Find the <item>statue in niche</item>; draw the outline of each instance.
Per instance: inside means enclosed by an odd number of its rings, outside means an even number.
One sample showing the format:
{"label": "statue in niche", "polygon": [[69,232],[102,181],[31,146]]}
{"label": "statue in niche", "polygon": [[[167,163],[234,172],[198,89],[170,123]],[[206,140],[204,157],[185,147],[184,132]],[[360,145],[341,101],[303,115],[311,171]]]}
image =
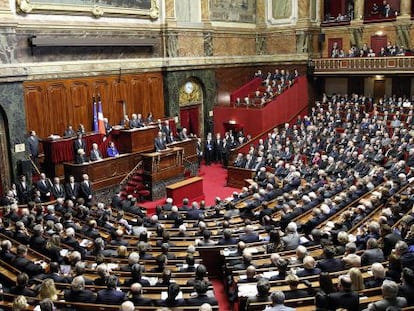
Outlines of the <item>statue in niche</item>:
{"label": "statue in niche", "polygon": [[256,54],[258,55],[262,55],[266,54],[266,38],[262,35],[257,35],[255,40],[256,44]]}
{"label": "statue in niche", "polygon": [[177,57],[178,55],[178,34],[175,32],[170,32],[168,33],[167,42],[167,56],[170,57]]}
{"label": "statue in niche", "polygon": [[299,53],[307,53],[309,49],[309,40],[308,35],[306,32],[300,31],[302,32],[298,32],[296,36],[297,37],[296,46],[296,52]]}
{"label": "statue in niche", "polygon": [[211,32],[204,32],[204,52],[205,56],[213,56],[213,37]]}
{"label": "statue in niche", "polygon": [[396,25],[397,41],[398,46],[403,47],[406,49],[410,49],[410,35],[409,30],[410,32],[410,26],[408,25],[398,25],[397,27]]}
{"label": "statue in niche", "polygon": [[292,1],[290,0],[273,0],[272,3],[272,17],[275,19],[283,19],[290,18],[292,14]]}

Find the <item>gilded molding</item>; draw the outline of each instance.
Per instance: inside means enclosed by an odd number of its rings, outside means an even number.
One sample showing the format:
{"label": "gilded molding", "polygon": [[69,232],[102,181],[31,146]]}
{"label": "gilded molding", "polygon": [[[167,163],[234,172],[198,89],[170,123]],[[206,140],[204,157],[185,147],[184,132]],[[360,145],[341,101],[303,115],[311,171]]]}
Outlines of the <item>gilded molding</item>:
{"label": "gilded molding", "polygon": [[151,0],[149,9],[137,7],[135,8],[118,6],[108,5],[94,5],[93,3],[82,5],[75,0],[74,0],[72,4],[63,4],[56,0],[51,0],[47,2],[38,0],[16,0],[17,7],[17,11],[24,14],[30,14],[28,13],[39,14],[90,14],[95,17],[108,16],[123,16],[127,17],[134,16],[141,18],[148,18],[154,20],[159,18],[160,12],[158,0]]}

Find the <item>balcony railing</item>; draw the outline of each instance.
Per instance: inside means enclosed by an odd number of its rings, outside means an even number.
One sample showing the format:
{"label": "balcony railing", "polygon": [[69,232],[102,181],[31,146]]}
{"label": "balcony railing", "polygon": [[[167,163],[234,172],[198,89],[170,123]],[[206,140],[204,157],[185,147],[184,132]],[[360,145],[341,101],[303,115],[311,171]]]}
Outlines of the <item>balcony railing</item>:
{"label": "balcony railing", "polygon": [[328,58],[312,59],[311,63],[314,68],[314,74],[333,74],[344,73],[348,74],[361,73],[383,74],[390,73],[414,73],[414,56],[395,56],[391,57],[385,57],[341,58]]}

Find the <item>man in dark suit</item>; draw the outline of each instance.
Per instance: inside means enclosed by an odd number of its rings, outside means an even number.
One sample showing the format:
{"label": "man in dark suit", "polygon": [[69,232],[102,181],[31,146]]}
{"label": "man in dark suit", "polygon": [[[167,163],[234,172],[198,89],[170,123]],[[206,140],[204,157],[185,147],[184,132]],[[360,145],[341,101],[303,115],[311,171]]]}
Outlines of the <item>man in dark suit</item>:
{"label": "man in dark suit", "polygon": [[71,201],[75,202],[79,196],[79,185],[75,180],[74,176],[70,175],[69,177],[69,181],[65,186],[65,191],[68,199],[73,200]]}
{"label": "man in dark suit", "polygon": [[91,182],[89,181],[89,177],[87,174],[83,174],[82,176],[83,180],[80,184],[79,186],[80,188],[80,196],[84,198],[85,202],[87,203],[91,202],[91,201],[93,197],[93,190]]}
{"label": "man in dark suit", "polygon": [[317,267],[321,269],[324,272],[333,272],[342,270],[345,268],[343,263],[341,259],[339,258],[335,258],[335,250],[334,248],[330,246],[326,246],[323,250],[323,255],[324,253],[325,258],[319,261],[317,265]]}
{"label": "man in dark suit", "polygon": [[142,296],[142,285],[139,283],[135,283],[131,285],[129,294],[127,298],[130,301],[136,306],[152,306],[153,304],[152,299],[146,298]]}
{"label": "man in dark suit", "polygon": [[157,152],[159,152],[163,150],[167,149],[166,143],[165,142],[163,138],[163,134],[162,132],[158,132],[158,134],[154,141],[154,145],[156,153]]}
{"label": "man in dark suit", "polygon": [[171,132],[170,126],[169,125],[169,121],[167,120],[165,120],[164,123],[161,128],[161,132],[164,133],[165,137],[169,137]]}
{"label": "man in dark suit", "polygon": [[228,166],[229,155],[230,151],[230,147],[225,137],[222,142],[221,148],[221,157],[224,168]]}
{"label": "man in dark suit", "polygon": [[379,248],[377,240],[373,238],[369,238],[367,242],[366,249],[361,256],[361,266],[370,265],[376,262],[381,262],[385,261],[383,250]]}
{"label": "man in dark suit", "polygon": [[91,161],[95,161],[102,160],[103,158],[102,154],[98,148],[98,145],[95,143],[92,144],[92,149],[90,153],[90,159]]}
{"label": "man in dark suit", "polygon": [[26,180],[26,176],[25,175],[21,175],[19,178],[18,182],[16,184],[16,188],[17,192],[18,200],[20,204],[25,204],[30,200],[31,196],[31,190]]}
{"label": "man in dark suit", "polygon": [[19,245],[16,252],[17,256],[13,262],[13,266],[17,269],[28,274],[31,277],[35,276],[43,272],[44,271],[41,265],[33,263],[33,262],[26,258],[27,254],[27,247],[24,245]]}
{"label": "man in dark suit", "polygon": [[75,157],[75,163],[77,164],[81,164],[88,163],[89,161],[86,155],[85,150],[81,148],[80,150],[79,148]]}
{"label": "man in dark suit", "polygon": [[339,292],[329,294],[327,301],[328,302],[327,306],[330,310],[334,310],[342,308],[349,310],[359,310],[359,298],[358,293],[356,293],[351,290],[352,282],[348,275],[341,275],[339,278],[339,288],[340,288]]}
{"label": "man in dark suit", "polygon": [[51,200],[51,196],[52,184],[49,178],[46,178],[46,174],[42,173],[40,174],[40,178],[36,185],[37,185],[37,189],[39,190],[40,194],[40,198],[42,202],[46,202]]}
{"label": "man in dark suit", "polygon": [[72,125],[68,125],[68,126],[65,130],[63,135],[65,139],[66,138],[69,138],[75,136],[76,133],[75,132],[73,129]]}
{"label": "man in dark suit", "polygon": [[205,142],[204,151],[205,161],[206,165],[210,165],[213,160],[214,154],[214,143],[211,136],[211,133],[209,133]]}
{"label": "man in dark suit", "polygon": [[190,209],[187,213],[186,217],[187,219],[198,220],[201,214],[203,214],[204,211],[200,209],[199,210],[199,206],[197,202],[193,202],[192,205],[192,209]]}
{"label": "man in dark suit", "polygon": [[39,139],[37,136],[35,131],[33,129],[31,132],[30,130],[29,136],[27,140],[27,144],[29,155],[33,162],[37,165],[37,160],[39,153]]}
{"label": "man in dark suit", "polygon": [[232,233],[230,229],[224,229],[223,234],[223,238],[218,241],[218,245],[235,245],[238,243],[238,239],[232,237]]}
{"label": "man in dark suit", "polygon": [[103,304],[118,305],[122,303],[125,299],[125,293],[119,290],[117,290],[118,278],[114,275],[110,275],[107,280],[107,288],[105,289],[99,290],[97,294],[97,303]]}
{"label": "man in dark suit", "polygon": [[51,262],[49,265],[49,273],[41,274],[41,275],[37,277],[42,280],[47,279],[49,278],[54,280],[55,283],[68,283],[69,281],[70,280],[66,277],[59,274],[59,264],[56,262]]}
{"label": "man in dark suit", "polygon": [[64,291],[64,298],[66,302],[74,302],[93,303],[96,301],[96,297],[94,293],[91,291],[87,289],[85,289],[85,281],[83,277],[81,276],[77,276],[72,280],[71,287],[70,289]]}
{"label": "man in dark suit", "polygon": [[65,189],[64,189],[63,185],[61,185],[59,177],[55,177],[54,180],[52,188],[52,192],[54,199],[61,198],[65,199],[66,195]]}
{"label": "man in dark suit", "polygon": [[254,231],[252,226],[251,225],[247,225],[245,228],[245,233],[241,235],[240,236],[240,241],[242,241],[245,243],[250,243],[257,242],[260,240],[259,235],[255,232]]}
{"label": "man in dark suit", "polygon": [[83,138],[83,135],[80,133],[78,133],[77,138],[74,142],[74,152],[75,158],[78,154],[78,150],[81,149],[85,151],[86,151],[86,142]]}
{"label": "man in dark suit", "polygon": [[217,301],[214,296],[208,296],[207,294],[208,288],[208,284],[206,281],[202,280],[203,281],[199,280],[194,284],[194,289],[198,296],[191,298],[190,297],[187,301],[187,305],[192,306],[198,306],[207,303],[213,306],[213,305],[217,305]]}

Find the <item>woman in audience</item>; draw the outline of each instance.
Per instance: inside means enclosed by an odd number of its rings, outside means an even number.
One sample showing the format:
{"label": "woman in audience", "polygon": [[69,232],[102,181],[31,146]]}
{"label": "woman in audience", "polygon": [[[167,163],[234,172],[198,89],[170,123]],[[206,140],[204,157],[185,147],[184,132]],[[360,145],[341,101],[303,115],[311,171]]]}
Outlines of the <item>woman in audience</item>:
{"label": "woman in audience", "polygon": [[25,297],[25,296],[20,295],[15,298],[12,305],[12,311],[25,311],[29,306]]}
{"label": "woman in audience", "polygon": [[280,231],[275,229],[275,230],[270,231],[269,236],[269,242],[266,246],[266,251],[269,255],[271,253],[276,253],[284,250],[285,246],[284,247],[284,243],[281,239],[280,235]]}
{"label": "woman in audience", "polygon": [[348,273],[350,278],[352,282],[351,290],[354,291],[358,292],[363,290],[365,288],[364,283],[364,279],[361,272],[359,268],[354,267],[350,269]]}
{"label": "woman in audience", "polygon": [[54,283],[53,279],[46,279],[44,280],[43,280],[41,285],[39,291],[38,297],[43,300],[47,298],[53,301],[55,301],[58,299],[57,290]]}

